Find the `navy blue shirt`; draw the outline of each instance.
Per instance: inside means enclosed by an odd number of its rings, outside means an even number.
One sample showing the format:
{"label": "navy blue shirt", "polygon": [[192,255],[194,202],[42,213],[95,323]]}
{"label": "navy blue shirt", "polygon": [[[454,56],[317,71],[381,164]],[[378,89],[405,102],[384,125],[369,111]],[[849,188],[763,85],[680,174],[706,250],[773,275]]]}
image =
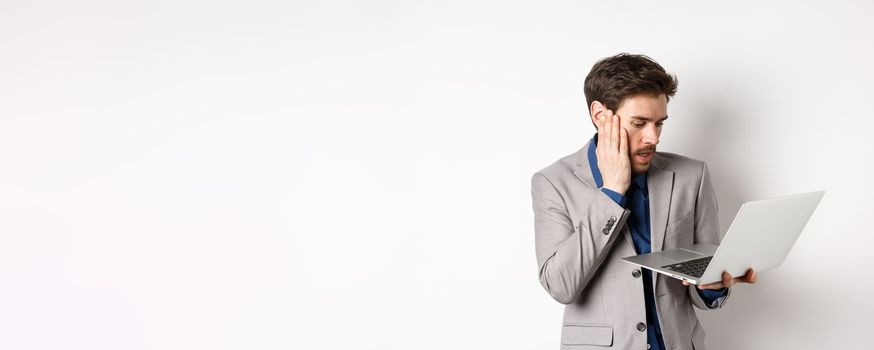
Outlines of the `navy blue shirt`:
{"label": "navy blue shirt", "polygon": [[[598,188],[620,206],[630,210],[630,214],[627,223],[631,233],[634,246],[637,254],[643,254],[651,252],[651,233],[649,209],[647,179],[646,173],[638,174],[633,174],[629,188],[624,195],[603,187],[603,179],[598,166],[596,153],[597,133],[593,138],[588,149],[588,158],[593,176]],[[651,271],[647,269],[642,269],[642,281],[644,288],[647,325],[647,339],[651,349],[663,350],[665,347],[657,314],[655,302]],[[711,305],[726,294],[727,289],[717,290],[705,290],[697,289],[705,303]]]}

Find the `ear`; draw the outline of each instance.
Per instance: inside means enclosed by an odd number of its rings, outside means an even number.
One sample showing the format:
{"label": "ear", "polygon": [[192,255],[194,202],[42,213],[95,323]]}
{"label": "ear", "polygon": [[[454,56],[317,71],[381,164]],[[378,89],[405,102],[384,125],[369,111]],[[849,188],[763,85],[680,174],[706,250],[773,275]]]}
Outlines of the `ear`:
{"label": "ear", "polygon": [[601,114],[605,114],[608,110],[606,106],[595,99],[590,106],[590,115],[593,125],[595,125],[597,130],[597,121]]}

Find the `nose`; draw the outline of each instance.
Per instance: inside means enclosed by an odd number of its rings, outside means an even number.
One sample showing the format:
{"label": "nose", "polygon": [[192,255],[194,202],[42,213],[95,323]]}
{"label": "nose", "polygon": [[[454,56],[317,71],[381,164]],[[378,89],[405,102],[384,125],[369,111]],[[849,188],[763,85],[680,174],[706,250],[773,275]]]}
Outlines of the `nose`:
{"label": "nose", "polygon": [[656,146],[659,142],[660,130],[654,125],[650,125],[643,129],[642,136],[642,141],[644,145],[650,145]]}

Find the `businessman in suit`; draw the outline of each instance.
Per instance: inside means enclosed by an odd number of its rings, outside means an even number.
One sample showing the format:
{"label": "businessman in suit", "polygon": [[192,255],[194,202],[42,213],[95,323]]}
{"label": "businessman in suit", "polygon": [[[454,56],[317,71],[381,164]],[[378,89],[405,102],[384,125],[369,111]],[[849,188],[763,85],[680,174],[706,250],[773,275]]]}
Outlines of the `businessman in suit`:
{"label": "businessman in suit", "polygon": [[561,335],[561,349],[578,350],[611,347],[621,349],[704,349],[704,333],[692,306],[707,310],[721,308],[730,294],[730,287],[738,283],[754,283],[758,277],[752,269],[738,278],[724,272],[722,281],[702,286],[694,286],[621,261],[623,257],[698,243],[718,243],[717,202],[705,162],[675,154],[656,151],[663,125],[668,118],[667,103],[676,92],[677,80],[649,57],[624,53],[597,61],[585,79],[584,90],[591,119],[598,133],[575,153],[562,158],[533,175],[531,189],[535,216],[535,244],[540,282],[552,298],[565,305]]}

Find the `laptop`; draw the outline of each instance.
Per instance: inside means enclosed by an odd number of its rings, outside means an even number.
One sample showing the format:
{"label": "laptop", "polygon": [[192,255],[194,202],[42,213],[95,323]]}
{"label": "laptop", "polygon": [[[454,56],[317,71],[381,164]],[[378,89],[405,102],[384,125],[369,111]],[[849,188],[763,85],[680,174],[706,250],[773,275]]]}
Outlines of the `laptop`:
{"label": "laptop", "polygon": [[747,202],[742,205],[720,244],[698,244],[667,250],[622,258],[627,262],[644,268],[698,285],[721,281],[722,272],[726,271],[735,277],[744,275],[749,268],[753,268],[758,273],[781,265],[805,226],[824,194],[824,190],[812,192]]}

